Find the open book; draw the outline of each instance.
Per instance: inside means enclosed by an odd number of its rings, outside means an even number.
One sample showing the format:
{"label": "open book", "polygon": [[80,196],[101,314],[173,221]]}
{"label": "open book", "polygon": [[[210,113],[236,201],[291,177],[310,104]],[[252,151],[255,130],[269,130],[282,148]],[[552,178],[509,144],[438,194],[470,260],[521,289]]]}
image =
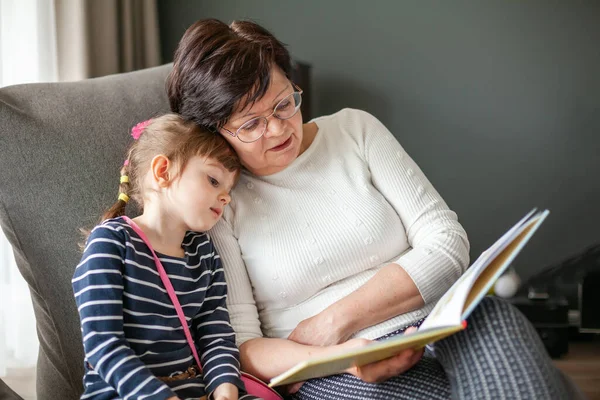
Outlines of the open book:
{"label": "open book", "polygon": [[272,387],[302,381],[313,378],[338,374],[353,366],[360,366],[391,357],[408,348],[419,348],[453,334],[466,328],[465,321],[484,296],[488,293],[495,282],[510,264],[548,215],[549,211],[538,211],[534,209],[509,230],[480,256],[442,297],[416,332],[397,336],[370,344],[366,346],[323,357],[310,359],[300,363],[271,380],[268,386]]}

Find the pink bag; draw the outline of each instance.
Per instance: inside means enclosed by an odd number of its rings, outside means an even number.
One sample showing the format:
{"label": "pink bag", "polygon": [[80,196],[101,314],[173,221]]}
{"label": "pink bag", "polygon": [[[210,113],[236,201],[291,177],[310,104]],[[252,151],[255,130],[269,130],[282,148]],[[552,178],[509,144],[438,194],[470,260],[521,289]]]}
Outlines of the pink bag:
{"label": "pink bag", "polygon": [[[154,258],[157,269],[169,296],[174,306],[183,328],[186,338],[191,349],[195,360],[201,370],[201,363],[182,309],[171,283],[162,264],[151,246],[146,236],[136,223],[126,216],[122,218],[129,224],[145,243],[151,251]],[[241,378],[246,388],[248,394],[267,400],[283,400],[282,396],[273,389],[267,386],[264,382],[250,374],[241,371]]]}

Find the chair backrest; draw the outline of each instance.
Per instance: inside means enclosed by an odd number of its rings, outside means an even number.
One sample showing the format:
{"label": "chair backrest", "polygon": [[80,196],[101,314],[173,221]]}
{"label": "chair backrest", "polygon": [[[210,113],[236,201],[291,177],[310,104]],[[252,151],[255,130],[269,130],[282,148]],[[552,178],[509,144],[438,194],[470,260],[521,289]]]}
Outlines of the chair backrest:
{"label": "chair backrest", "polygon": [[83,355],[78,317],[70,281],[81,254],[77,244],[83,240],[78,228],[93,227],[104,210],[114,202],[117,196],[119,171],[130,139],[129,130],[138,122],[168,111],[168,104],[165,91],[165,80],[171,65],[78,82],[17,85],[0,89],[0,224],[13,248],[18,267],[31,289],[40,346],[37,373],[38,400],[75,399],[82,393]]}
{"label": "chair backrest", "polygon": [[15,392],[5,383],[0,379],[0,399],[5,400],[22,400],[24,399]]}

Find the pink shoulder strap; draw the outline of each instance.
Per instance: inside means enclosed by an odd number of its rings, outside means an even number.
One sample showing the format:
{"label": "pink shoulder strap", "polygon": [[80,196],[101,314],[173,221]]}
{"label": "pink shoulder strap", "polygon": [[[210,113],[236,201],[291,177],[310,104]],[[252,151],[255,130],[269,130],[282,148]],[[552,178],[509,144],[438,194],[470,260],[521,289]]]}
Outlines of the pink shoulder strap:
{"label": "pink shoulder strap", "polygon": [[138,225],[127,216],[123,216],[123,218],[132,228],[144,242],[150,250],[152,254],[160,277],[174,306],[184,331],[186,338],[191,349],[196,362],[199,368],[201,369],[201,363],[186,320],[181,306],[179,302],[173,287],[162,264],[152,247],[147,237]]}
{"label": "pink shoulder strap", "polygon": [[[161,279],[174,306],[184,331],[186,338],[191,349],[197,365],[201,369],[201,363],[186,320],[182,309],[169,278],[168,277],[164,268],[145,235],[138,225],[125,215],[123,219],[129,224],[145,243],[150,250],[154,258],[157,270]],[[284,400],[274,389],[269,387],[259,379],[245,372],[241,372],[241,378],[248,393],[260,398],[267,400]]]}

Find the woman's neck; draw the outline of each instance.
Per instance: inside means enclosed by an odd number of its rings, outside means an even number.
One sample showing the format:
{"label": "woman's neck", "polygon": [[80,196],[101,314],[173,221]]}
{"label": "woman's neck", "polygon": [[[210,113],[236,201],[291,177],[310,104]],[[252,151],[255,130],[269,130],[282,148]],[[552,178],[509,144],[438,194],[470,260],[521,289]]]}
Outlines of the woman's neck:
{"label": "woman's neck", "polygon": [[303,125],[303,137],[299,154],[297,155],[299,156],[307,150],[313,142],[316,136],[318,129],[317,123],[310,122]]}
{"label": "woman's neck", "polygon": [[150,203],[144,205],[144,210],[143,214],[133,219],[135,223],[139,226],[147,237],[155,251],[167,255],[175,257],[184,257],[184,251],[181,246],[186,232],[186,229],[175,219],[171,218],[164,212]]}

